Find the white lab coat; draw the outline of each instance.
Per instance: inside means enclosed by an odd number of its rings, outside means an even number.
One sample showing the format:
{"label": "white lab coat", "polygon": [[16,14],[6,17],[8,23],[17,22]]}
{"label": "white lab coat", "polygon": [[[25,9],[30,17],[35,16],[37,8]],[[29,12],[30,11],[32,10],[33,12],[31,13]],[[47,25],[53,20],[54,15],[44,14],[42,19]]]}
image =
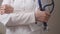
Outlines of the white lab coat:
{"label": "white lab coat", "polygon": [[[3,0],[3,1],[2,5],[6,4],[10,5],[14,8],[14,12],[13,13],[0,15],[0,22],[4,24],[6,27],[6,34],[42,34],[42,23],[35,24],[35,17],[34,13],[39,6],[37,0]],[[39,25],[40,25],[40,26],[39,27]]]}

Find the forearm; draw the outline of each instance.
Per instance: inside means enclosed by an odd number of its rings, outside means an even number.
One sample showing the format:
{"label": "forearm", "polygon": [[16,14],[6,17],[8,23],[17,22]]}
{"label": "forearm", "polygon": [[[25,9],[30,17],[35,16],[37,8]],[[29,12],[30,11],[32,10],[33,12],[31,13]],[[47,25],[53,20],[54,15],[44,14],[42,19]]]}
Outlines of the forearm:
{"label": "forearm", "polygon": [[21,12],[19,13],[12,13],[10,14],[10,18],[8,22],[7,23],[8,26],[12,26],[21,25],[28,25],[34,23],[35,25],[35,17],[34,12],[29,13]]}

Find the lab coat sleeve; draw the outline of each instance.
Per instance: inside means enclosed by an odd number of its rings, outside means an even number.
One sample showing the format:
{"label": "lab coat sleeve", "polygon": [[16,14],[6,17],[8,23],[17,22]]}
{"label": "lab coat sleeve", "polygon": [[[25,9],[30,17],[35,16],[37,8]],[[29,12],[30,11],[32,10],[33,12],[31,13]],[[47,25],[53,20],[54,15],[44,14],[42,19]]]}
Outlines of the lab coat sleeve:
{"label": "lab coat sleeve", "polygon": [[[6,15],[10,17],[6,17],[5,20],[2,18],[2,22],[5,21],[7,26],[11,26],[20,25],[26,25],[34,23],[35,25],[35,16],[34,11],[32,12],[25,12],[13,13]],[[3,1],[2,5],[7,4],[8,5],[12,2],[9,0],[3,0]],[[3,14],[2,16],[4,16]],[[8,18],[8,19],[7,20],[7,18]]]}
{"label": "lab coat sleeve", "polygon": [[11,0],[3,0],[1,5],[7,5],[5,4],[10,5],[15,1]]}
{"label": "lab coat sleeve", "polygon": [[3,0],[2,5],[7,4],[9,5],[11,1],[12,0]]}
{"label": "lab coat sleeve", "polygon": [[34,12],[24,13],[26,12],[21,12],[17,13],[13,13],[9,14],[10,16],[9,21],[8,19],[7,25],[10,26],[22,25],[26,25],[34,23],[35,25],[35,17]]}
{"label": "lab coat sleeve", "polygon": [[38,0],[35,0],[35,10],[36,12],[39,7]]}

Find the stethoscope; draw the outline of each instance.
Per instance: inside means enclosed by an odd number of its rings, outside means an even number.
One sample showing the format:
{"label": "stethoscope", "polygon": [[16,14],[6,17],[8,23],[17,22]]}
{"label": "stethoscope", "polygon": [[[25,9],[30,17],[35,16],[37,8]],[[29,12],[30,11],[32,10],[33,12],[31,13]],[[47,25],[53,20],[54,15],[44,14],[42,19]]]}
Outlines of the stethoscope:
{"label": "stethoscope", "polygon": [[[51,6],[52,6],[50,13],[52,13],[54,9],[54,0],[51,0],[51,4],[47,4],[42,7],[42,3],[41,0],[38,0],[39,7],[41,11],[45,11],[46,9],[46,7]],[[44,28],[44,30],[46,30],[48,25],[46,22],[43,22]]]}

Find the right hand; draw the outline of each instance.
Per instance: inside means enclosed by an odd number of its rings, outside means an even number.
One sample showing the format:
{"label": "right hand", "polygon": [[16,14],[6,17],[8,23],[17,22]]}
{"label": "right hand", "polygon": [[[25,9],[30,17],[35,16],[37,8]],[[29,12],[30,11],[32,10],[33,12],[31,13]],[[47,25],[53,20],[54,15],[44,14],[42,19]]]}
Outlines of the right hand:
{"label": "right hand", "polygon": [[40,11],[40,9],[37,9],[37,11],[35,13],[36,20],[42,22],[47,22],[50,16],[50,13],[46,11]]}
{"label": "right hand", "polygon": [[13,11],[13,7],[12,7],[9,5],[2,5],[0,8],[0,14],[8,13],[7,14],[14,12]]}

